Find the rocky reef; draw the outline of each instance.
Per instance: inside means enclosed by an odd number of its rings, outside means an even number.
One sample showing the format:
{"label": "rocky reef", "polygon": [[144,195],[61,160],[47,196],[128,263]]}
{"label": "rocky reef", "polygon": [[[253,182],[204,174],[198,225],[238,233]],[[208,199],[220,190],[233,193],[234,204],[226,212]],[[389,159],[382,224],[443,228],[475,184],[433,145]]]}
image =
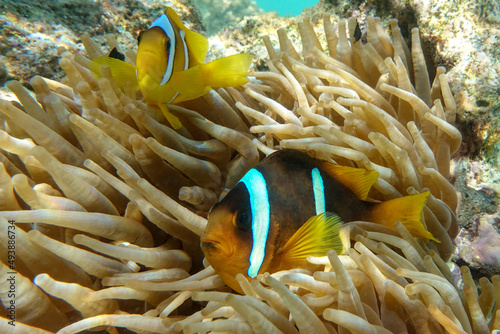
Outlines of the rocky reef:
{"label": "rocky reef", "polygon": [[263,11],[257,7],[255,1],[248,0],[226,1],[194,0],[192,2],[192,3],[200,14],[206,28],[207,34],[212,35],[217,34],[221,29],[228,25],[233,25],[238,23],[244,16],[253,16],[263,14]]}

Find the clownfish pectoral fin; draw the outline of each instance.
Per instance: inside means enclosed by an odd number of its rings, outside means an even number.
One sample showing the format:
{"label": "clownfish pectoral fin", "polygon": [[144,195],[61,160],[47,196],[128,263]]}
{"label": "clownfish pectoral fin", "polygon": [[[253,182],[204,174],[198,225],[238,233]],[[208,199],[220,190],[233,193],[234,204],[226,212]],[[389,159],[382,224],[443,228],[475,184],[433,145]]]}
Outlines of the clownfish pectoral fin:
{"label": "clownfish pectoral fin", "polygon": [[316,216],[311,217],[305,224],[301,226],[287,242],[283,248],[277,254],[280,258],[281,263],[292,264],[305,260],[310,256],[325,256],[328,250],[334,250],[339,254],[345,252],[346,238],[346,234],[342,227],[343,222],[338,215],[329,212],[325,212]]}
{"label": "clownfish pectoral fin", "polygon": [[343,185],[353,192],[358,198],[365,201],[367,197],[370,190],[373,185],[377,180],[379,175],[377,171],[371,171],[361,168],[356,168],[344,166],[336,165],[330,163],[326,163],[320,167],[326,172],[331,175]]}
{"label": "clownfish pectoral fin", "polygon": [[249,80],[247,76],[250,64],[253,58],[253,56],[249,54],[237,54],[234,55],[217,59],[209,63],[200,65],[204,74],[205,82],[208,86],[215,87],[235,87],[240,86],[248,82]]}
{"label": "clownfish pectoral fin", "polygon": [[182,125],[178,117],[172,114],[164,104],[159,104],[158,106],[162,112],[164,116],[175,130],[179,129],[183,126]]}
{"label": "clownfish pectoral fin", "polygon": [[200,34],[190,30],[186,28],[173,9],[169,7],[166,12],[167,15],[174,23],[180,29],[185,32],[185,40],[187,44],[189,52],[190,63],[194,65],[204,63],[206,55],[208,51],[209,45],[207,38],[206,38]]}
{"label": "clownfish pectoral fin", "polygon": [[174,87],[178,93],[174,100],[168,103],[177,103],[194,99],[206,94],[211,88],[210,86],[206,85],[203,75],[203,73],[200,68],[200,64],[183,71],[174,72],[170,80],[172,87]]}
{"label": "clownfish pectoral fin", "polygon": [[419,194],[401,197],[375,204],[369,213],[369,220],[374,222],[379,223],[394,229],[394,223],[400,221],[413,236],[428,239],[439,242],[424,226],[421,221],[421,217],[422,211],[426,204],[427,198],[431,192],[427,191]]}
{"label": "clownfish pectoral fin", "polygon": [[123,90],[123,84],[128,81],[132,83],[134,89],[138,89],[138,83],[135,66],[121,60],[111,57],[97,57],[92,59],[90,63],[90,67],[91,71],[101,77],[102,75],[101,70],[101,66],[104,65],[108,66],[110,68],[112,77],[113,77],[117,85]]}

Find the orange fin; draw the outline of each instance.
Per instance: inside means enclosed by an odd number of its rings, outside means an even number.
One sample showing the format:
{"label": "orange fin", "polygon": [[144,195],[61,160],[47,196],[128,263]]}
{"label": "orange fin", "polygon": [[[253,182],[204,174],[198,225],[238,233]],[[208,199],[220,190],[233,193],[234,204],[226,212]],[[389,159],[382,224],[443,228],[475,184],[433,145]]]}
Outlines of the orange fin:
{"label": "orange fin", "polygon": [[167,16],[183,31],[185,32],[185,38],[188,48],[189,55],[191,64],[197,65],[198,64],[204,63],[206,55],[208,51],[209,45],[207,38],[206,38],[200,34],[190,30],[186,27],[184,25],[177,15],[173,9],[169,7],[166,12]]}
{"label": "orange fin", "polygon": [[212,87],[233,87],[240,86],[249,81],[247,76],[250,64],[254,56],[247,54],[237,54],[234,55],[217,59],[207,64],[200,65],[202,69],[206,84]]}
{"label": "orange fin", "polygon": [[173,128],[174,129],[176,130],[181,128],[182,126],[182,124],[177,116],[173,115],[164,104],[158,104],[159,107],[165,117],[169,122]]}
{"label": "orange fin", "polygon": [[294,263],[305,260],[308,256],[325,256],[328,250],[334,249],[339,255],[345,251],[344,246],[346,244],[345,240],[346,236],[341,227],[343,223],[339,216],[330,212],[326,212],[319,215],[311,217],[305,224],[301,226],[287,242],[283,248],[279,251],[277,255],[282,257],[280,261]]}
{"label": "orange fin", "polygon": [[91,60],[90,67],[91,71],[98,75],[98,76],[102,76],[101,70],[101,66],[105,65],[109,67],[112,75],[117,85],[123,90],[123,84],[128,81],[132,83],[132,85],[138,89],[138,82],[136,73],[136,69],[134,65],[128,63],[115,58],[109,57],[97,57]]}
{"label": "orange fin", "polygon": [[421,221],[421,214],[430,193],[431,192],[427,191],[419,194],[401,197],[379,203],[378,202],[370,212],[370,220],[384,225],[394,229],[394,223],[400,220],[403,224],[414,237],[420,237],[433,240],[439,242],[429,231],[427,231]]}
{"label": "orange fin", "polygon": [[371,188],[378,178],[379,174],[375,171],[371,171],[361,168],[356,168],[337,165],[329,163],[324,163],[321,167],[323,170],[332,176],[343,185],[353,192],[360,200],[366,200],[366,199]]}
{"label": "orange fin", "polygon": [[179,94],[171,103],[177,103],[194,99],[199,97],[207,93],[211,88],[210,86],[206,85],[203,75],[203,73],[200,68],[201,65],[197,65],[186,70],[173,73],[170,82],[172,86],[176,89]]}

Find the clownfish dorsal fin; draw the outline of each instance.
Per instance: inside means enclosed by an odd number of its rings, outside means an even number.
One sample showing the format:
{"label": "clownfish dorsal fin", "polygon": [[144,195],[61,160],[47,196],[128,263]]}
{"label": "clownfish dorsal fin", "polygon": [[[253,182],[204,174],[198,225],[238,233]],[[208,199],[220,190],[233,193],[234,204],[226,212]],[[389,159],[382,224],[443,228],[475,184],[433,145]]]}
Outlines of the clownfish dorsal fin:
{"label": "clownfish dorsal fin", "polygon": [[174,23],[180,29],[185,32],[185,38],[188,48],[190,60],[193,65],[204,63],[206,55],[208,51],[209,45],[207,38],[195,32],[190,30],[184,25],[175,12],[172,8],[168,7],[166,13],[167,15]]}
{"label": "clownfish dorsal fin", "polygon": [[276,253],[280,258],[281,263],[293,264],[299,261],[303,261],[310,256],[325,256],[328,250],[334,249],[339,255],[345,251],[346,238],[348,237],[341,227],[343,223],[338,215],[328,212],[311,217],[305,224],[301,226],[280,250]]}
{"label": "clownfish dorsal fin", "polygon": [[361,200],[366,200],[366,199],[371,188],[378,178],[379,174],[375,171],[371,171],[361,168],[356,168],[337,165],[326,162],[321,165],[321,169],[325,171],[350,190]]}

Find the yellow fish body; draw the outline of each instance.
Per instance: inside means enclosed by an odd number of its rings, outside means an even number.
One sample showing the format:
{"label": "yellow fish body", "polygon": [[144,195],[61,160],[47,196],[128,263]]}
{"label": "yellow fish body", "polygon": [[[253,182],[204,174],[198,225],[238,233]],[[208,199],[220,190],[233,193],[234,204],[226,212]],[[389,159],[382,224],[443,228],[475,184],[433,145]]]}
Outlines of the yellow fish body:
{"label": "yellow fish body", "polygon": [[394,199],[377,203],[366,201],[368,193],[378,177],[378,173],[363,169],[340,166],[316,159],[300,151],[286,149],[275,152],[249,171],[239,182],[210,212],[207,226],[201,240],[201,247],[207,259],[226,284],[240,293],[241,289],[235,277],[239,272],[248,278],[267,272],[271,273],[286,269],[311,267],[305,259],[309,256],[324,256],[328,250],[335,249],[339,254],[345,251],[346,237],[343,232],[341,223],[360,220],[374,222],[393,228],[394,222],[401,221],[415,237],[434,239],[431,233],[426,230],[420,220],[429,192]]}
{"label": "yellow fish body", "polygon": [[205,37],[186,28],[172,8],[167,8],[166,14],[162,15],[152,23],[150,27],[139,35],[137,55],[135,66],[113,56],[107,57],[99,57],[92,59],[91,70],[100,75],[100,65],[108,65],[113,77],[118,84],[122,86],[125,81],[131,82],[135,88],[140,90],[146,103],[158,107],[163,113],[172,126],[177,129],[181,127],[179,119],[167,110],[165,103],[177,103],[197,98],[205,94],[213,87],[231,87],[243,85],[248,81],[247,75],[252,56],[247,54],[239,54],[218,59],[208,63],[204,63],[208,48],[208,41]]}

